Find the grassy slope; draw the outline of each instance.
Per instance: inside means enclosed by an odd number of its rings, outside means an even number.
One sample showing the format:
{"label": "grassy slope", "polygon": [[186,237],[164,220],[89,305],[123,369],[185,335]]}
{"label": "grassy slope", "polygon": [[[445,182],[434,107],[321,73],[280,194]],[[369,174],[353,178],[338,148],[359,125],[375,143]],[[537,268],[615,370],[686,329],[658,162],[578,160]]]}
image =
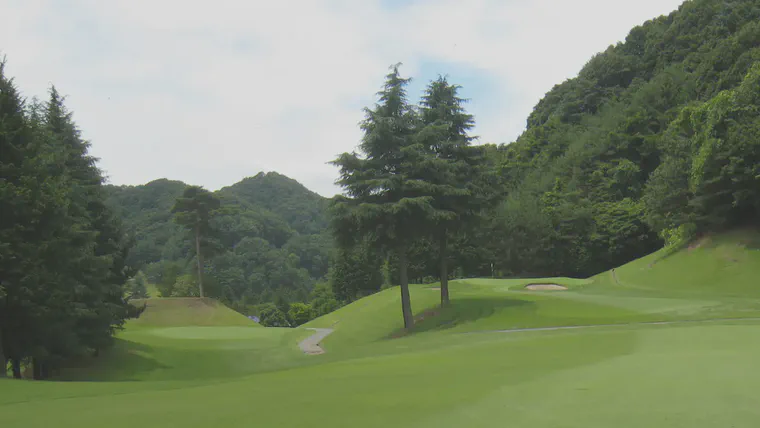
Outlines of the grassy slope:
{"label": "grassy slope", "polygon": [[147,308],[140,318],[128,322],[124,331],[118,335],[114,348],[106,352],[103,357],[84,362],[81,368],[70,368],[61,375],[66,380],[202,380],[228,378],[256,372],[263,367],[274,368],[287,361],[287,357],[299,355],[292,338],[303,336],[304,332],[287,329],[267,329],[212,299],[178,298],[149,299]]}
{"label": "grassy slope", "polygon": [[[639,325],[578,330],[461,334],[474,331],[552,325],[599,324],[666,319],[697,319],[760,315],[758,284],[753,279],[760,271],[760,253],[751,242],[759,235],[747,232],[705,240],[700,247],[665,257],[662,252],[616,269],[617,283],[609,272],[588,280],[548,279],[571,288],[561,292],[528,292],[522,287],[536,280],[470,280],[453,282],[453,308],[431,316],[438,299],[438,292],[420,284],[412,287],[413,305],[419,315],[426,315],[415,334],[389,340],[400,328],[398,289],[385,290],[308,324],[337,330],[323,342],[328,354],[304,357],[296,348],[297,341],[310,333],[303,329],[246,328],[234,325],[203,327],[170,327],[132,324],[120,337],[151,349],[144,356],[167,367],[134,372],[131,377],[142,382],[86,382],[62,383],[0,382],[0,425],[82,427],[107,425],[117,427],[145,426],[230,427],[270,424],[281,426],[344,426],[485,427],[506,425],[532,427],[755,426],[760,414],[754,399],[760,375],[755,366],[760,353],[760,322],[751,320],[659,326]],[[116,378],[129,378],[112,367],[108,371]]]}
{"label": "grassy slope", "polygon": [[[213,299],[183,298],[155,298],[146,300],[147,307],[144,313],[136,320],[131,321],[131,327],[209,326],[235,326],[258,327],[259,325],[241,314],[230,309]],[[136,304],[142,304],[143,301],[137,301]]]}
{"label": "grassy slope", "polygon": [[712,295],[746,297],[760,297],[760,283],[757,279],[757,275],[760,270],[760,233],[753,230],[740,230],[725,234],[705,237],[677,252],[662,250],[616,269],[617,284],[609,272],[595,277],[595,282],[607,285],[617,285],[638,289],[690,296],[699,295]]}

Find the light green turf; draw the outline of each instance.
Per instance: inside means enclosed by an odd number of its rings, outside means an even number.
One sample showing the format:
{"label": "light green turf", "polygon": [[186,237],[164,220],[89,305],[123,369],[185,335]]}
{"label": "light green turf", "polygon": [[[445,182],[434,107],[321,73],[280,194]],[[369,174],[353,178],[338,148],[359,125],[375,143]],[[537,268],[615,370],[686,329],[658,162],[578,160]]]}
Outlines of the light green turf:
{"label": "light green turf", "polygon": [[146,289],[148,297],[152,298],[156,298],[160,297],[160,293],[156,285],[151,283],[147,283],[146,285]]}
{"label": "light green turf", "polygon": [[[451,282],[452,306],[444,312],[436,309],[440,293],[429,285],[412,285],[412,303],[419,320],[415,334],[402,335],[398,287],[361,300],[297,329],[252,328],[245,317],[232,316],[216,303],[211,308],[159,301],[138,321],[129,323],[115,347],[94,366],[65,372],[68,379],[101,380],[97,382],[50,382],[0,381],[0,426],[16,427],[246,427],[250,426],[315,427],[623,427],[756,427],[760,417],[756,399],[760,376],[755,363],[760,359],[760,319],[760,259],[755,232],[747,231],[705,239],[699,247],[672,254],[661,252],[616,269],[615,279],[610,271],[585,281],[564,278],[519,280],[471,279]],[[311,333],[305,327],[324,327],[336,329],[323,343],[327,354],[306,357],[296,344]],[[496,329],[613,324],[575,329],[504,332],[487,332]],[[565,284],[567,291],[526,291],[525,285],[536,282]],[[674,322],[666,325],[640,324],[653,321]]]}
{"label": "light green turf", "polygon": [[144,301],[148,304],[146,310],[137,320],[131,321],[131,328],[181,326],[239,326],[258,327],[259,325],[241,314],[232,310],[215,300],[206,298],[202,299],[194,298],[153,298],[144,300],[137,300],[133,303],[140,306]]}

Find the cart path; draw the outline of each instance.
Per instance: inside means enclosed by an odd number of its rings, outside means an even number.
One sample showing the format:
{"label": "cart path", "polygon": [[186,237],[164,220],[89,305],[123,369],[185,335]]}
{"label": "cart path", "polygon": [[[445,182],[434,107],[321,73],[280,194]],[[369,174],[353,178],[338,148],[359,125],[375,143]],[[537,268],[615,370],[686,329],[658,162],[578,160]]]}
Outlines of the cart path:
{"label": "cart path", "polygon": [[307,338],[301,341],[299,344],[300,349],[306,354],[311,355],[323,354],[325,352],[323,348],[319,345],[322,340],[334,331],[334,329],[328,328],[308,328],[308,330],[312,330],[316,332]]}

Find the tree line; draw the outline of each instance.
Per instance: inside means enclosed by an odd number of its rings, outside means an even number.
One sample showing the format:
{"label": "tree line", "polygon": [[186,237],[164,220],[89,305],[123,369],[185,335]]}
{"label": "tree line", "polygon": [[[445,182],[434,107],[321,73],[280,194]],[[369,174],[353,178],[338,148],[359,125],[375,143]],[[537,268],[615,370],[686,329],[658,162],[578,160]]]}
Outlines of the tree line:
{"label": "tree line", "polygon": [[120,220],[106,205],[102,186],[103,175],[88,152],[89,143],[84,140],[56,88],[50,87],[48,101],[24,100],[10,77],[6,76],[4,59],[0,64],[0,223],[0,377],[6,376],[9,364],[13,377],[20,378],[27,367],[34,379],[47,379],[71,358],[96,355],[111,345],[113,334],[128,318],[138,316],[141,309],[127,303],[123,287],[130,273],[124,265],[130,244],[122,230]]}

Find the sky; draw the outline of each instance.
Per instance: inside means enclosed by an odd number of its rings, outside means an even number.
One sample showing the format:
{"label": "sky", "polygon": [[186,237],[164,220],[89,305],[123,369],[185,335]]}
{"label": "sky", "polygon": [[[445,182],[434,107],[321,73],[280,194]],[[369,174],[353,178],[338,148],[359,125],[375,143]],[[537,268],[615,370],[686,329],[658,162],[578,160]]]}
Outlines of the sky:
{"label": "sky", "polygon": [[511,143],[523,130],[532,108],[554,85],[574,76],[593,55],[624,39],[632,27],[677,9],[683,0],[407,0],[225,0],[203,1],[159,0],[0,0],[0,55],[6,55],[6,70],[26,97],[44,98],[51,83],[67,98],[67,104],[110,183],[136,185],[165,177],[216,190],[262,171],[276,171],[297,180],[323,197],[339,193],[337,168],[327,164],[340,153],[355,150],[361,138],[362,107],[373,105],[390,65],[401,62],[401,75],[414,79],[408,88],[411,101],[416,103],[426,84],[440,74],[462,87],[461,95],[470,100],[467,107],[478,123],[473,132],[481,143]]}

